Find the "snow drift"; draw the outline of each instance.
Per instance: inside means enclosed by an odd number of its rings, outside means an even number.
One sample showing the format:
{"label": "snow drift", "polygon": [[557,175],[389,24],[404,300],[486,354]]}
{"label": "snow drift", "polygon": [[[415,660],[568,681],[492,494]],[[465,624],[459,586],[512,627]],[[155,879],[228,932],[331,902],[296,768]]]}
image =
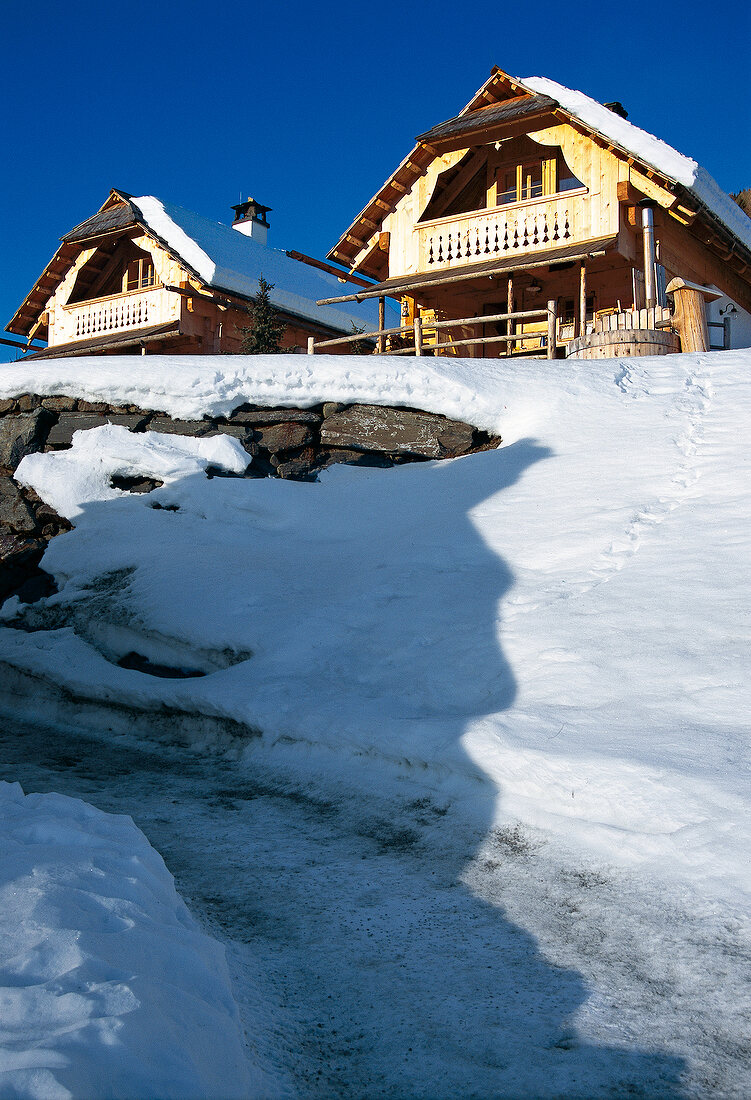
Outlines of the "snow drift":
{"label": "snow drift", "polygon": [[78,800],[55,794],[25,796],[17,783],[0,783],[0,826],[3,838],[0,871],[0,1089],[3,1096],[46,1097],[219,1097],[252,1095],[256,1084],[246,1063],[237,1011],[222,948],[202,933],[177,894],[163,862],[129,818],[107,815]]}

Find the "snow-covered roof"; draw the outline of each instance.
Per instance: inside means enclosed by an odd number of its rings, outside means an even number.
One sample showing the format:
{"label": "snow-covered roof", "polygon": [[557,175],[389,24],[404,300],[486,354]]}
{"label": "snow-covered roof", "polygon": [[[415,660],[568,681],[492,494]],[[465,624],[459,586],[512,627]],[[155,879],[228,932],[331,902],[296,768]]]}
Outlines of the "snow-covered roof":
{"label": "snow-covered roof", "polygon": [[654,168],[669,179],[683,186],[751,251],[751,221],[710,175],[695,160],[682,154],[657,137],[641,129],[583,93],[566,87],[548,78],[532,76],[520,81],[530,92],[544,94],[555,100],[567,112],[627,152]]}
{"label": "snow-covered roof", "polygon": [[140,216],[139,221],[192,269],[207,286],[250,298],[258,292],[258,280],[261,275],[272,285],[271,298],[277,308],[342,332],[349,332],[353,323],[359,327],[378,328],[377,306],[373,301],[350,307],[316,305],[317,300],[342,294],[342,284],[336,276],[291,258],[283,251],[266,246],[227,225],[152,196],[128,197]]}

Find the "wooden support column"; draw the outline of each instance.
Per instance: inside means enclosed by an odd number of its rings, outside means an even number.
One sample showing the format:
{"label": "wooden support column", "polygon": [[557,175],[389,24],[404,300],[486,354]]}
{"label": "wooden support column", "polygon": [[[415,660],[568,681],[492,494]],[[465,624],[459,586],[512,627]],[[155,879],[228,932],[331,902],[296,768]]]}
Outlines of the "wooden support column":
{"label": "wooden support column", "polygon": [[385,298],[381,295],[378,299],[378,321],[379,335],[377,339],[377,354],[383,354],[385,350],[385,338],[381,333],[385,327]]}
{"label": "wooden support column", "polygon": [[579,299],[579,322],[577,336],[581,338],[586,335],[586,305],[587,293],[586,270],[586,259],[580,260]]}
{"label": "wooden support column", "polygon": [[722,297],[721,293],[680,278],[675,278],[668,284],[667,293],[673,295],[674,301],[673,323],[680,337],[682,352],[705,352],[709,350],[709,338],[706,317],[706,302]]}
{"label": "wooden support column", "polygon": [[419,312],[416,312],[414,319],[414,334],[415,356],[422,356],[422,324]]}
{"label": "wooden support column", "polygon": [[307,342],[307,354],[312,355],[314,354],[314,337],[309,335]]}
{"label": "wooden support column", "polygon": [[555,298],[547,302],[548,317],[547,318],[547,359],[554,359],[556,354],[556,314],[557,304]]}
{"label": "wooden support column", "polygon": [[[513,281],[513,276],[509,275],[507,285],[507,313],[513,313],[513,296],[514,292]],[[509,336],[513,335],[513,320],[509,317],[506,324],[506,335]],[[506,355],[511,356],[514,344],[509,340],[506,344]]]}

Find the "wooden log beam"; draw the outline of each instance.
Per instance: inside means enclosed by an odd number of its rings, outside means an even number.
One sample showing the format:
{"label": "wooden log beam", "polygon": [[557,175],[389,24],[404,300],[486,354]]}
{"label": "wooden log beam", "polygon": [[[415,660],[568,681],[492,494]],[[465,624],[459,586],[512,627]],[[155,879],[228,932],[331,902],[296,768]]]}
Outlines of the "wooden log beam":
{"label": "wooden log beam", "polygon": [[705,303],[722,297],[721,293],[680,278],[675,278],[667,285],[667,293],[672,294],[674,299],[674,313],[673,322],[681,341],[681,351],[686,352],[705,352],[709,350],[709,339]]}
{"label": "wooden log beam", "polygon": [[[507,282],[507,310],[508,316],[506,324],[507,330],[506,334],[510,337],[513,333],[513,321],[511,315],[513,313],[514,293],[514,284],[513,275],[509,275]],[[506,345],[507,356],[511,354],[512,348],[511,342]]]}
{"label": "wooden log beam", "polygon": [[308,265],[322,270],[334,275],[342,281],[351,282],[364,288],[374,286],[373,282],[369,281],[345,271],[339,270],[332,265],[294,250],[287,250],[286,255],[292,258]]}
{"label": "wooden log beam", "polygon": [[579,315],[578,336],[583,337],[586,332],[586,302],[587,292],[586,269],[586,259],[581,259],[580,264],[579,297]]}
{"label": "wooden log beam", "polygon": [[9,346],[20,349],[25,352],[35,352],[45,350],[42,346],[29,345],[27,344],[2,338],[0,338],[0,344]]}
{"label": "wooden log beam", "polygon": [[419,357],[422,356],[422,324],[419,312],[416,312],[414,319],[414,334],[415,356]]}
{"label": "wooden log beam", "polygon": [[547,301],[547,359],[554,359],[556,351],[556,316],[557,304],[555,299]]}

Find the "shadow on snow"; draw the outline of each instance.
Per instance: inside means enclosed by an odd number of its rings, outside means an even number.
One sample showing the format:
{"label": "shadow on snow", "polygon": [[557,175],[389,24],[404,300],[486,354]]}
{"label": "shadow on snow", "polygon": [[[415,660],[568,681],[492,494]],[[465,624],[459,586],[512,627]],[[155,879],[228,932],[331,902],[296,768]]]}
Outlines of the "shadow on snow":
{"label": "shadow on snow", "polygon": [[[503,492],[549,453],[531,441],[465,459],[383,472],[336,471],[317,487],[223,481],[232,499],[251,484],[263,522],[256,528],[251,514],[242,538],[227,529],[171,548],[173,581],[198,598],[212,551],[237,564],[238,583],[250,588],[262,571],[266,605],[248,609],[260,642],[273,652],[241,672],[265,709],[264,731],[275,712],[283,724],[318,723],[317,736],[335,751],[311,766],[309,754],[294,780],[294,747],[279,751],[284,767],[275,768],[273,748],[239,766],[217,756],[110,745],[103,761],[101,743],[85,736],[6,731],[1,744],[13,764],[5,775],[30,789],[56,789],[132,816],[161,851],[188,901],[234,944],[235,964],[258,985],[243,1007],[258,1058],[290,1070],[291,1088],[305,1095],[534,1097],[627,1095],[679,1096],[683,1062],[667,1054],[586,1043],[571,1021],[590,994],[581,974],[549,963],[531,935],[462,884],[462,872],[487,840],[501,792],[466,754],[461,741],[470,720],[509,708],[516,694],[515,678],[499,644],[499,606],[514,582],[508,567],[481,539],[470,515],[490,505],[502,514]],[[511,834],[498,840],[500,868],[529,855]],[[339,745],[351,762],[329,782],[316,780]],[[105,524],[118,501],[89,507],[77,525]],[[242,595],[240,588],[212,592],[217,615],[228,614]],[[398,767],[379,792],[380,755]],[[292,492],[294,508],[276,513],[276,496]]]}

